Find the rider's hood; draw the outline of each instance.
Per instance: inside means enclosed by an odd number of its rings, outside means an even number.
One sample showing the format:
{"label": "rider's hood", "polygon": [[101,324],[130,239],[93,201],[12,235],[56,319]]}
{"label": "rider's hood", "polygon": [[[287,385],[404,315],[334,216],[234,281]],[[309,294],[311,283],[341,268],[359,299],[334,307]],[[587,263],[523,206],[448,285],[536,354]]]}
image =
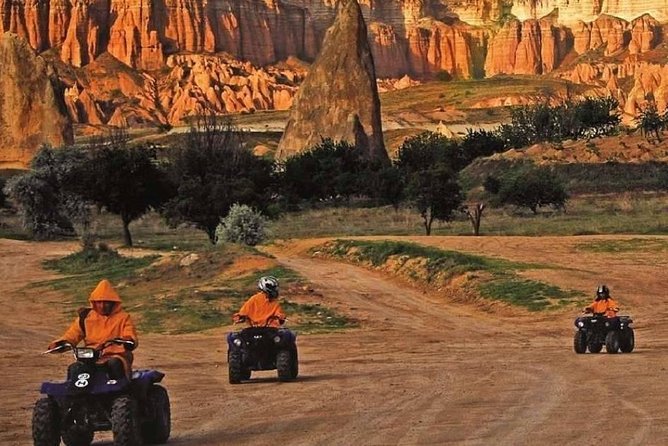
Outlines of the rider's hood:
{"label": "rider's hood", "polygon": [[92,292],[90,296],[90,302],[99,301],[109,301],[116,302],[120,304],[121,300],[119,295],[116,291],[112,285],[107,279],[103,279]]}

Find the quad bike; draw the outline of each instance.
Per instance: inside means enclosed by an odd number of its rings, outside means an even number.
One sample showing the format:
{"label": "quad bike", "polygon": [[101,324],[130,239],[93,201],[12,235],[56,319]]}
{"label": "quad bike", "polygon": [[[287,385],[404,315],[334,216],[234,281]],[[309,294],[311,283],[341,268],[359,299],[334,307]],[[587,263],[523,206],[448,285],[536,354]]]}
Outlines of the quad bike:
{"label": "quad bike", "polygon": [[41,393],[47,396],[38,400],[34,407],[32,421],[32,433],[35,446],[58,446],[61,438],[67,446],[90,446],[96,431],[112,431],[115,446],[137,446],[143,444],[163,444],[169,439],[171,427],[169,396],[165,388],[157,384],[165,375],[157,370],[135,370],[129,380],[125,376],[115,379],[110,377],[106,366],[96,364],[103,349],[112,344],[126,344],[132,342],[119,339],[104,342],[98,349],[76,347],[66,342],[43,353],[62,353],[71,350],[81,366],[75,374],[62,383],[44,382],[41,387]]}
{"label": "quad bike", "polygon": [[611,318],[606,317],[603,313],[596,313],[590,316],[583,316],[576,318],[575,323],[577,330],[574,336],[574,351],[579,354],[584,354],[588,348],[591,353],[599,353],[605,345],[607,353],[616,353],[620,351],[624,353],[628,353],[633,351],[635,342],[633,329],[631,325],[633,321],[629,316],[618,316]]}
{"label": "quad bike", "polygon": [[296,343],[296,334],[286,328],[276,328],[267,326],[271,320],[280,318],[274,317],[268,319],[266,326],[252,326],[237,332],[229,333],[227,338],[228,344],[228,355],[229,383],[238,384],[242,381],[251,379],[251,371],[276,369],[279,381],[288,381],[296,379],[298,375],[298,353]]}

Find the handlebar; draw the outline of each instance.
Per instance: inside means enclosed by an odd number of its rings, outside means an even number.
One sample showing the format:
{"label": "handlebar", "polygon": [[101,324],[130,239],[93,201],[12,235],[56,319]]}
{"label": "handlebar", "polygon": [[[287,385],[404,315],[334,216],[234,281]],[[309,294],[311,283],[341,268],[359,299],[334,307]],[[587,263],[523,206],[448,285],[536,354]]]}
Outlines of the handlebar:
{"label": "handlebar", "polygon": [[[131,350],[135,347],[136,343],[133,341],[120,338],[115,338],[106,341],[96,348],[94,350],[98,352],[103,350],[110,345],[122,345],[127,348]],[[64,341],[54,347],[43,352],[41,354],[59,353],[63,353],[67,351],[74,350],[76,346],[66,341]]]}
{"label": "handlebar", "polygon": [[282,318],[276,315],[273,315],[267,318],[264,325],[258,324],[251,320],[248,316],[244,315],[237,315],[234,324],[245,322],[249,323],[251,327],[268,327],[271,321],[278,320],[280,325],[282,325],[289,319],[285,318]]}

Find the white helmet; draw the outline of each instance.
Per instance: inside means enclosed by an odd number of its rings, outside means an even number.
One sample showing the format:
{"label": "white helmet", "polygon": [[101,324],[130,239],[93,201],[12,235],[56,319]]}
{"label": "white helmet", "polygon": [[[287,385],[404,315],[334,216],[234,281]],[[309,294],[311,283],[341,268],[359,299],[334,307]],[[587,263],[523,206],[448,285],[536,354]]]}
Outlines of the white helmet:
{"label": "white helmet", "polygon": [[258,289],[264,292],[272,299],[277,297],[279,293],[279,284],[278,279],[273,276],[264,276],[259,279],[258,284]]}

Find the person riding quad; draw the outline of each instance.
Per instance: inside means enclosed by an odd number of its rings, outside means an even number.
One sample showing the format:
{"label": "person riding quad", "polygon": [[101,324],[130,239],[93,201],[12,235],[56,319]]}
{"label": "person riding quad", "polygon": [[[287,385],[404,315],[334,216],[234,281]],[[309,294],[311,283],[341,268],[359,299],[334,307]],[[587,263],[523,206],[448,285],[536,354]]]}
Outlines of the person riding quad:
{"label": "person riding quad", "polygon": [[277,328],[285,322],[286,317],[282,310],[278,297],[279,293],[279,282],[274,276],[264,276],[259,279],[258,284],[258,288],[260,291],[249,298],[237,313],[232,316],[235,323],[246,321],[252,326],[267,326]]}
{"label": "person riding quad", "polygon": [[602,284],[598,286],[594,302],[585,308],[585,313],[604,314],[607,318],[612,318],[616,317],[619,310],[617,303],[611,298],[608,286]]}
{"label": "person riding quad", "polygon": [[[78,315],[60,339],[51,343],[48,348],[52,349],[65,343],[76,345],[83,340],[86,347],[96,349],[100,347],[107,341],[114,339],[128,341],[122,345],[112,344],[104,348],[97,363],[106,366],[110,377],[114,379],[119,379],[124,376],[129,378],[131,374],[133,357],[132,351],[138,346],[138,340],[136,330],[129,314],[122,310],[120,297],[109,281],[104,278],[90,294],[90,308],[82,308],[78,310]],[[85,364],[76,361],[68,367],[68,379],[74,377],[85,368]]]}

